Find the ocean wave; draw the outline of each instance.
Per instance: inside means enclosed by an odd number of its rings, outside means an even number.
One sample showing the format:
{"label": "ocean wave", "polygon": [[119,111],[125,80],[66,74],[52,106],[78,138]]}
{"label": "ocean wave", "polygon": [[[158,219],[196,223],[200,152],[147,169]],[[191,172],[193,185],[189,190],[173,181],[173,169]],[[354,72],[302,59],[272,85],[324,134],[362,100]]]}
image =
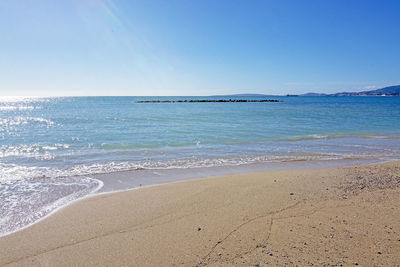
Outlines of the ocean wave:
{"label": "ocean wave", "polygon": [[7,106],[0,106],[0,111],[10,111],[19,110],[17,111],[30,110],[40,109],[43,107],[39,106],[35,106],[19,105],[11,105]]}
{"label": "ocean wave", "polygon": [[373,139],[400,140],[400,136],[392,135],[375,135],[351,134],[308,134],[306,135],[262,138],[247,140],[242,140],[226,138],[216,138],[212,140],[202,141],[197,140],[183,141],[171,141],[147,143],[88,143],[86,147],[95,149],[114,150],[125,150],[140,151],[144,149],[164,150],[180,148],[179,149],[198,147],[206,147],[230,145],[253,145],[256,143],[263,144],[269,142],[273,142],[277,141],[282,142],[293,142],[293,143],[312,140],[326,140],[350,138]]}
{"label": "ocean wave", "polygon": [[387,139],[396,140],[400,140],[400,136],[396,135],[360,135],[357,137],[368,139]]}
{"label": "ocean wave", "polygon": [[66,177],[81,176],[126,171],[150,169],[183,169],[234,166],[241,165],[274,162],[301,161],[326,160],[352,159],[369,158],[378,158],[389,157],[385,154],[366,154],[368,155],[356,154],[323,153],[303,152],[290,152],[292,153],[275,154],[254,156],[202,158],[190,157],[178,159],[172,159],[163,161],[153,160],[129,161],[117,162],[113,161],[105,163],[81,164],[66,168],[45,167],[35,166],[23,166],[15,164],[10,164],[0,163],[1,172],[0,173],[0,183],[4,182],[36,178],[49,178]]}
{"label": "ocean wave", "polygon": [[400,139],[400,135],[373,135],[359,134],[355,133],[353,134],[310,134],[298,136],[291,136],[266,139],[264,140],[268,141],[297,141],[316,140],[325,139],[323,140],[334,139],[352,138],[371,139],[385,139],[398,140]]}
{"label": "ocean wave", "polygon": [[51,145],[41,145],[37,144],[27,145],[21,145],[17,146],[5,145],[0,146],[0,158],[3,158],[12,156],[17,157],[34,158],[39,160],[46,159],[51,159],[56,156],[50,153],[58,150],[65,150],[71,147],[69,144],[57,144]]}
{"label": "ocean wave", "polygon": [[97,191],[104,185],[101,181],[87,177],[66,177],[68,178],[48,179],[39,179],[41,178],[15,181],[10,181],[6,183],[2,183],[0,187],[0,195],[2,202],[0,209],[0,236],[11,233],[26,227],[38,221],[57,209],[75,200]]}
{"label": "ocean wave", "polygon": [[20,116],[16,117],[8,118],[4,119],[0,119],[0,126],[7,127],[17,126],[31,124],[36,124],[43,125],[48,127],[55,124],[52,120],[47,119],[39,117],[27,117]]}

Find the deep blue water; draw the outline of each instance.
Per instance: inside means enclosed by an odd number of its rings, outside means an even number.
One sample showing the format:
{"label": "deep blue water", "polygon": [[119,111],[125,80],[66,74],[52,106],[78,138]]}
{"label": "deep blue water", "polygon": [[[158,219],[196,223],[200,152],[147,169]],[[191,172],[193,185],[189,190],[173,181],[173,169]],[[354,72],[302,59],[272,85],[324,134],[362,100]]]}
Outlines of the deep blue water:
{"label": "deep blue water", "polygon": [[[41,199],[46,183],[49,187],[46,192],[54,190],[51,185],[57,184],[59,189],[61,179],[68,179],[63,195],[55,189],[55,193],[71,198],[71,194],[83,195],[98,188],[99,184],[89,178],[79,179],[72,176],[125,170],[205,167],[281,161],[304,160],[359,159],[367,158],[388,159],[400,158],[400,98],[390,97],[233,97],[69,97],[47,98],[0,98],[0,196],[10,212],[15,208],[11,197],[30,190],[37,193],[30,197]],[[137,100],[150,99],[170,100],[185,99],[219,99],[223,98],[276,99],[283,101],[275,103],[136,103]]]}

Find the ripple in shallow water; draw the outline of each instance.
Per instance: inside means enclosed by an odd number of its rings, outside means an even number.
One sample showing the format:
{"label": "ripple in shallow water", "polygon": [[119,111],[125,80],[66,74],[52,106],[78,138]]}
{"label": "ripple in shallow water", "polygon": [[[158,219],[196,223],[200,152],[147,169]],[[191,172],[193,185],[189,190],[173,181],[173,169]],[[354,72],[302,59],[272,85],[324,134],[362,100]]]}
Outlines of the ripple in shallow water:
{"label": "ripple in shallow water", "polygon": [[0,185],[0,198],[2,201],[0,208],[0,236],[11,233],[28,226],[44,217],[60,207],[72,201],[85,196],[98,190],[102,187],[103,183],[98,180],[86,177],[67,177],[63,178],[36,178],[25,180],[11,181]]}

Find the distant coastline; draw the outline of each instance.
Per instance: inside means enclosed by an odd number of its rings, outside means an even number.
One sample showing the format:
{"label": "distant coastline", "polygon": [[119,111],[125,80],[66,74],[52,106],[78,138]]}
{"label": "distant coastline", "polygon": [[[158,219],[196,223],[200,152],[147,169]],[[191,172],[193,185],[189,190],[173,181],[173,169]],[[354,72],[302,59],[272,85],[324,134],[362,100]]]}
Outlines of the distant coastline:
{"label": "distant coastline", "polygon": [[300,95],[302,96],[400,96],[400,85],[395,85],[397,86],[391,86],[378,89],[374,90],[365,91],[357,92],[341,92],[332,94],[314,93],[308,93]]}
{"label": "distant coastline", "polygon": [[[400,96],[400,85],[396,85],[373,90],[357,92],[340,92],[331,94],[310,92],[303,94],[290,94],[284,95],[288,97],[309,96],[336,96],[340,97],[341,96],[388,96],[392,97],[394,96],[396,97]],[[230,95],[228,96],[253,97],[263,97],[268,96],[270,97],[274,95],[260,94],[233,94],[235,95]],[[221,95],[214,95],[217,96],[223,96]]]}
{"label": "distant coastline", "polygon": [[391,86],[378,89],[374,90],[365,91],[357,92],[341,92],[332,94],[316,93],[309,93],[299,95],[301,96],[400,96],[400,85],[395,85],[397,86]]}

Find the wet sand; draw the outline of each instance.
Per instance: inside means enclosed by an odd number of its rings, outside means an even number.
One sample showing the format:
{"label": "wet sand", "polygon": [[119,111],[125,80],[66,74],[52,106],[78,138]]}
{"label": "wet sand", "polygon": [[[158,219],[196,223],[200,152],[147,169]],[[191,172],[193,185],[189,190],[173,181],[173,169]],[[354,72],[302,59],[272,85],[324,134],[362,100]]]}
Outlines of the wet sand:
{"label": "wet sand", "polygon": [[234,265],[251,266],[286,265],[325,265],[400,266],[400,162],[376,164],[313,170],[272,171],[222,176],[213,178],[184,181],[114,193],[102,194],[73,203],[34,225],[16,233],[0,238],[0,265],[23,266],[170,266],[178,265],[193,266],[219,266]]}

